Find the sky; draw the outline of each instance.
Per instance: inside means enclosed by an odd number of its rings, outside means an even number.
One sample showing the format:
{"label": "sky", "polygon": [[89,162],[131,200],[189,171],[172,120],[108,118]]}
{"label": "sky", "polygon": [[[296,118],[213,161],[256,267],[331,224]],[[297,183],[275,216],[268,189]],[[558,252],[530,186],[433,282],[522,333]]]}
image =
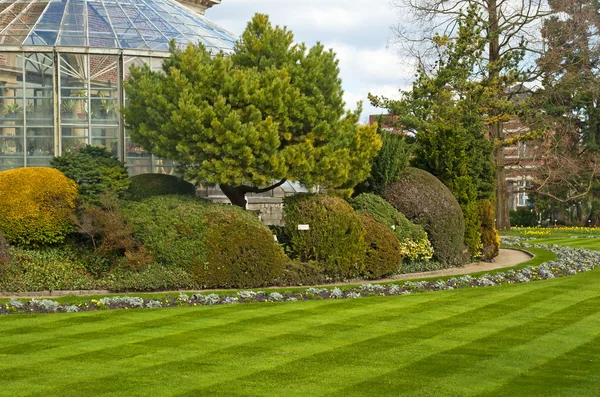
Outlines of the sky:
{"label": "sky", "polygon": [[224,28],[240,35],[249,21],[257,11],[269,15],[273,24],[286,26],[293,31],[297,42],[305,42],[309,47],[320,41],[327,48],[332,48],[340,61],[340,75],[345,93],[344,98],[348,109],[356,109],[358,101],[363,101],[363,113],[361,119],[365,123],[369,114],[383,114],[385,110],[373,108],[367,98],[368,93],[394,98],[399,97],[398,90],[409,86],[414,72],[410,65],[402,61],[397,47],[393,42],[394,37],[392,28],[399,20],[398,10],[391,5],[389,0],[222,0],[221,4],[207,10],[206,16]]}

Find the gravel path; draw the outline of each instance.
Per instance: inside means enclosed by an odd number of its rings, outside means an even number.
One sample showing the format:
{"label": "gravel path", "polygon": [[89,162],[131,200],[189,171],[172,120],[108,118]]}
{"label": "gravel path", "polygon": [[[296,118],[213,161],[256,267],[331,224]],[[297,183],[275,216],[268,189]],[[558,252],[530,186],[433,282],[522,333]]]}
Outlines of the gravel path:
{"label": "gravel path", "polygon": [[497,256],[493,262],[482,262],[466,265],[468,266],[457,268],[452,268],[443,270],[417,273],[397,275],[389,280],[403,280],[441,276],[463,275],[477,272],[494,270],[502,268],[515,266],[529,260],[534,256],[523,251],[510,249],[500,249],[498,257]]}

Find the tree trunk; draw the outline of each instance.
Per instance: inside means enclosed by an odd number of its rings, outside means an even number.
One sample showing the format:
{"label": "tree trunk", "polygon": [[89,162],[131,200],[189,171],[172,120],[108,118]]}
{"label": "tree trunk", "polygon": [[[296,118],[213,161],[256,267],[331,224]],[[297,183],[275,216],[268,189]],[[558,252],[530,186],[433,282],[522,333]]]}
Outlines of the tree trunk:
{"label": "tree trunk", "polygon": [[244,186],[233,187],[233,186],[222,184],[218,186],[231,202],[231,204],[246,209],[246,205],[247,203],[245,195],[247,192]]}
{"label": "tree trunk", "polygon": [[264,193],[276,188],[282,185],[286,182],[285,178],[272,185],[262,188],[247,185],[233,186],[225,184],[220,184],[219,186],[222,191],[228,198],[231,202],[231,204],[246,209],[246,205],[247,203],[245,195],[248,193]]}
{"label": "tree trunk", "polygon": [[496,165],[496,229],[501,230],[510,230],[509,201],[505,170],[504,168],[503,153],[503,146],[495,149],[494,161]]}
{"label": "tree trunk", "polygon": [[[488,32],[489,48],[489,81],[491,85],[496,85],[496,89],[501,90],[506,89],[498,82],[501,67],[500,62],[500,44],[499,42],[500,32],[497,0],[487,0],[489,24]],[[500,230],[506,230],[510,229],[510,224],[508,198],[504,165],[504,151],[502,146],[494,148],[493,160],[495,165],[496,175],[496,228]],[[503,125],[501,121],[493,120],[489,127],[489,137],[492,141],[503,142]],[[493,109],[491,116],[499,116],[498,112]],[[502,96],[504,92],[497,92],[496,95]]]}

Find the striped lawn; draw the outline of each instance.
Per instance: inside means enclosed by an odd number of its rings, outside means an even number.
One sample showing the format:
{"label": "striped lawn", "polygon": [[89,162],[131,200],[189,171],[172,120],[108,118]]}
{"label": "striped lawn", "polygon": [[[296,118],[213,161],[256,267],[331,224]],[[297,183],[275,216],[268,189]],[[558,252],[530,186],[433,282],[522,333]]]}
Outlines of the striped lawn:
{"label": "striped lawn", "polygon": [[365,298],[354,300],[251,304],[230,306],[106,311],[83,313],[0,317],[0,395],[79,396],[119,395],[128,396],[246,396],[251,395],[320,396],[598,396],[600,392],[600,270],[571,277],[527,284],[464,290],[436,292],[410,296]]}

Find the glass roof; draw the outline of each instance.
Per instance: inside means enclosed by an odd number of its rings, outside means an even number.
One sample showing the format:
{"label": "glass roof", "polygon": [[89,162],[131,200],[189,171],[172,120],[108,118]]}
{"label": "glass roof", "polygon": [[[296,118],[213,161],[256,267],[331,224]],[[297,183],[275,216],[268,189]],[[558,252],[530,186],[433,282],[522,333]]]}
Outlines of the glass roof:
{"label": "glass roof", "polygon": [[201,42],[209,49],[219,51],[228,51],[232,49],[237,37],[200,15],[171,0],[0,0],[0,46],[52,46],[133,49],[163,51],[168,50],[170,41],[174,39],[179,46]]}

